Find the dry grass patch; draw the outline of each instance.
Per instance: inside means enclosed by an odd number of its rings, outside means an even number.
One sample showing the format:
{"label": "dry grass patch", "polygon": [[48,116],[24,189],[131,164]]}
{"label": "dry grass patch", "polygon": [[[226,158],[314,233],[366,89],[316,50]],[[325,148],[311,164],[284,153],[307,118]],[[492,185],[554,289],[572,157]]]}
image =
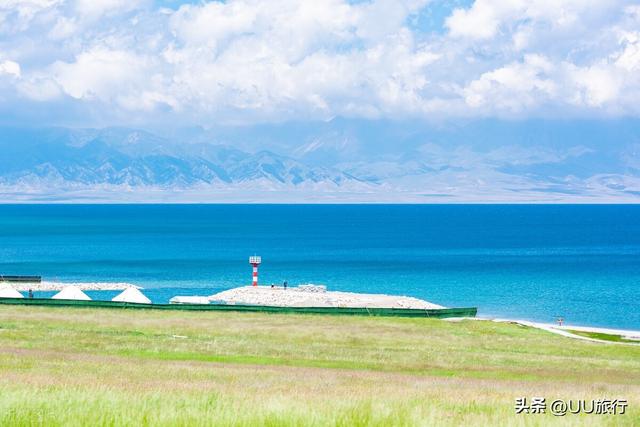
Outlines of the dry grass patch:
{"label": "dry grass patch", "polygon": [[[0,307],[0,425],[435,425],[556,425],[640,425],[640,348],[577,341],[533,329],[487,322],[450,323],[437,320],[242,313],[133,311],[82,308]],[[561,419],[546,415],[515,416],[514,399],[521,396],[574,399],[628,398],[630,411],[625,416],[568,416]]]}

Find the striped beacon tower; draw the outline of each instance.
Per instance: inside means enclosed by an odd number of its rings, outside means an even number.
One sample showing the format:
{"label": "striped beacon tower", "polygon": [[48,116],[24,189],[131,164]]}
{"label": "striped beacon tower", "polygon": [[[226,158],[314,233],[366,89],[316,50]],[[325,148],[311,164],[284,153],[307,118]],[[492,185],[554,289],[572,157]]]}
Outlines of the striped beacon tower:
{"label": "striped beacon tower", "polygon": [[249,261],[249,262],[253,267],[253,271],[252,286],[258,286],[258,267],[261,263],[261,257],[259,256],[250,256]]}

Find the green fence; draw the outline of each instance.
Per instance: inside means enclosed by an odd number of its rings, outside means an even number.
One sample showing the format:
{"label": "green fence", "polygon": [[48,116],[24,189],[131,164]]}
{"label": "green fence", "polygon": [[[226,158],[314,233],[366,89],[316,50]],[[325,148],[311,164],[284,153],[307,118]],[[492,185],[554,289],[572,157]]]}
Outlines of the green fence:
{"label": "green fence", "polygon": [[41,283],[41,276],[26,276],[4,275],[0,275],[0,283]]}
{"label": "green fence", "polygon": [[250,305],[197,304],[145,304],[94,300],[88,301],[33,298],[0,298],[0,304],[11,305],[25,305],[63,307],[78,307],[124,309],[180,310],[195,311],[224,311],[247,312],[291,313],[335,315],[391,316],[400,317],[425,317],[440,318],[463,317],[475,317],[478,309],[474,307],[466,308],[420,309],[373,308],[312,307],[281,307]]}

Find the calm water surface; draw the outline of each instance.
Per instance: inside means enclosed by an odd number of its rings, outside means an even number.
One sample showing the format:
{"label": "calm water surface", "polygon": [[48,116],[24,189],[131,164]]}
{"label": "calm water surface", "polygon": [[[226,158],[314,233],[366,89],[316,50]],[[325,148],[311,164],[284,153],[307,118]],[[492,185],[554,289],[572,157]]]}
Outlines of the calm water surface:
{"label": "calm water surface", "polygon": [[[0,205],[0,274],[41,274],[45,280],[64,282],[126,282],[143,286],[152,300],[165,303],[174,294],[208,294],[251,282],[248,255],[262,255],[261,283],[322,283],[335,290],[407,294],[448,306],[478,306],[480,315],[551,321],[562,315],[569,323],[640,329],[640,206],[507,205]],[[105,299],[116,293],[96,292],[91,296]]]}

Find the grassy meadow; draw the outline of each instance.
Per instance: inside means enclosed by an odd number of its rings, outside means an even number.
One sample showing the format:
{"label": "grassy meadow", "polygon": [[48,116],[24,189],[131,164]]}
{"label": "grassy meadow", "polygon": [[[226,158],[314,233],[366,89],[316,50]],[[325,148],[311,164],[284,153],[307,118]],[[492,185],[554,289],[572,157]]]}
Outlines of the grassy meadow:
{"label": "grassy meadow", "polygon": [[[521,326],[477,321],[449,322],[433,319],[381,318],[268,314],[0,306],[0,426],[44,425],[135,426],[239,425],[243,426],[318,425],[359,426],[420,425],[608,425],[625,426],[640,425],[640,346],[584,342]],[[514,406],[516,397],[559,399],[627,398],[629,404],[626,415],[515,415]]]}

